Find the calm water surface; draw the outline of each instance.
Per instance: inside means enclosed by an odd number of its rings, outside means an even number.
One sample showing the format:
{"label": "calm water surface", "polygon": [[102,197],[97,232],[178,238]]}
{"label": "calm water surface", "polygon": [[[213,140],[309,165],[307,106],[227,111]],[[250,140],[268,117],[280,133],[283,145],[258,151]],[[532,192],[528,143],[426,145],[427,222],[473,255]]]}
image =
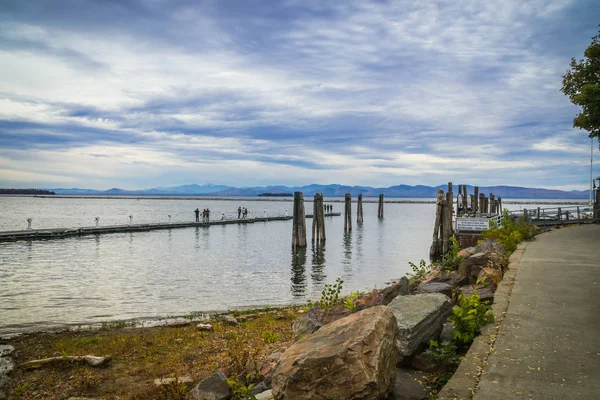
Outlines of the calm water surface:
{"label": "calm water surface", "polygon": [[[332,283],[338,276],[344,280],[344,293],[384,286],[387,281],[403,276],[409,271],[408,262],[427,258],[433,229],[435,204],[385,204],[385,220],[377,220],[377,203],[365,203],[363,224],[344,234],[342,217],[326,217],[327,242],[324,246],[307,248],[294,254],[291,249],[291,221],[280,221],[130,233],[120,233],[42,241],[0,243],[0,334],[72,324],[88,324],[114,320],[184,314],[198,311],[223,310],[232,307],[258,305],[281,305],[318,298],[324,283]],[[134,223],[167,221],[170,213],[173,221],[191,221],[194,208],[211,208],[211,217],[236,218],[237,206],[248,207],[252,215],[283,215],[292,208],[292,201],[202,200],[102,199],[81,199],[14,197],[0,197],[0,231],[26,229],[26,217],[33,217],[33,228],[92,226],[95,216],[99,216],[101,225],[126,224],[130,215],[134,215]],[[334,203],[334,211],[343,211],[343,203]],[[312,202],[306,202],[306,213],[312,213]],[[307,219],[309,232],[312,220]]]}

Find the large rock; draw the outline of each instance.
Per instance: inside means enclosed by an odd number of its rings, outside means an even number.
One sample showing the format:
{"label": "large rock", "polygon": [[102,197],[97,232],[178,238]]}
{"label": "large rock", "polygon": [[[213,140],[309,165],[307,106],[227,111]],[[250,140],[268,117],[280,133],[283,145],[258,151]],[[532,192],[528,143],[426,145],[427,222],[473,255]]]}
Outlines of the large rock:
{"label": "large rock", "polygon": [[462,257],[464,258],[476,253],[477,252],[475,247],[467,247],[469,248],[462,249],[458,252],[457,257]]}
{"label": "large rock", "polygon": [[416,291],[417,294],[432,293],[441,293],[450,297],[452,296],[452,287],[450,284],[441,282],[431,282],[425,283],[420,284]]}
{"label": "large rock", "polygon": [[451,301],[449,297],[440,293],[434,293],[430,294],[419,294],[411,296],[400,296],[393,300],[389,305],[397,319],[398,333],[398,349],[402,357],[408,357],[416,353],[419,348],[422,344],[428,344],[429,340],[436,339],[439,335],[442,329],[443,324],[452,311]]}
{"label": "large rock", "polygon": [[488,254],[483,252],[479,252],[474,254],[467,258],[462,261],[459,266],[458,272],[461,276],[466,277],[467,283],[471,284],[476,282],[479,273],[488,263],[490,259]]}
{"label": "large rock", "polygon": [[13,370],[14,368],[14,364],[11,358],[9,357],[1,357],[0,360],[0,375],[6,375],[10,374]]}
{"label": "large rock", "polygon": [[0,357],[8,356],[12,354],[14,351],[14,347],[11,345],[4,345],[0,344]]}
{"label": "large rock", "polygon": [[472,285],[470,286],[461,287],[460,290],[465,297],[470,297],[475,290],[480,297],[480,301],[489,301],[490,304],[492,304],[494,300],[494,295],[495,287],[491,285],[487,286],[481,285]]}
{"label": "large rock", "polygon": [[397,340],[396,320],[391,310],[384,306],[376,306],[355,313],[323,327],[312,335],[305,337],[288,348],[281,357],[272,379],[272,391],[275,399],[377,399],[385,396],[392,391],[395,378],[395,366],[397,361],[396,338]]}
{"label": "large rock", "polygon": [[230,398],[232,394],[231,390],[226,381],[226,377],[222,372],[218,371],[218,372],[198,383],[191,392],[190,397],[194,400],[225,400]]}

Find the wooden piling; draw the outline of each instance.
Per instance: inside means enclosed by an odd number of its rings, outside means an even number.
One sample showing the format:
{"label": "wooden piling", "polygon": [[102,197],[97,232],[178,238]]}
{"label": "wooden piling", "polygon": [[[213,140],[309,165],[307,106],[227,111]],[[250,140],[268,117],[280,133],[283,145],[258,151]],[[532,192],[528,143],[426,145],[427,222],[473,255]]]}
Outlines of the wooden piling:
{"label": "wooden piling", "polygon": [[432,243],[430,249],[430,257],[433,261],[439,257],[441,250],[441,240],[440,235],[442,230],[443,218],[443,210],[445,206],[445,195],[443,189],[438,189],[436,205],[436,211]]}
{"label": "wooden piling", "polygon": [[314,211],[312,229],[312,242],[326,241],[325,240],[324,212],[325,208],[323,204],[323,195],[320,193],[316,193],[314,197],[314,202],[313,209]]}
{"label": "wooden piling", "polygon": [[453,186],[452,182],[448,182],[448,191],[446,194],[446,205],[444,208],[444,223],[443,227],[442,248],[442,254],[445,254],[449,249],[449,240],[453,233]]}
{"label": "wooden piling", "polygon": [[357,207],[357,225],[362,225],[363,223],[363,211],[362,194],[359,194],[358,196]]}
{"label": "wooden piling", "polygon": [[468,213],[468,195],[469,197],[467,185],[463,185],[463,214]]}
{"label": "wooden piling", "polygon": [[489,212],[492,215],[496,214],[495,213],[495,201],[494,194],[492,193],[490,193],[489,198],[490,207]]}
{"label": "wooden piling", "polygon": [[378,213],[378,217],[379,219],[383,219],[384,217],[384,210],[383,205],[384,195],[380,193],[379,198]]}
{"label": "wooden piling", "polygon": [[498,211],[501,216],[503,214],[502,201],[501,197],[498,197],[497,201],[498,207]]}
{"label": "wooden piling", "polygon": [[474,213],[480,212],[479,205],[479,188],[478,186],[474,186],[474,196],[473,198],[474,202],[472,206],[473,210]]}
{"label": "wooden piling", "polygon": [[345,197],[345,205],[344,226],[344,230],[352,230],[352,226],[351,207],[351,194],[346,192]]}
{"label": "wooden piling", "polygon": [[303,196],[303,192],[294,192],[294,200],[292,236],[292,247],[295,248],[302,247],[306,247],[307,243],[306,238],[306,224],[304,203]]}

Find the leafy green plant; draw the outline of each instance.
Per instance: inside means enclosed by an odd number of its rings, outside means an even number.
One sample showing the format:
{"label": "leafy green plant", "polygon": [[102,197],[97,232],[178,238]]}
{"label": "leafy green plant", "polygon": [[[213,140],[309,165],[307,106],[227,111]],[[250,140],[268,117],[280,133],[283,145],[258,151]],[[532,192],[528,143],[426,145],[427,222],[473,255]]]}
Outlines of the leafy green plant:
{"label": "leafy green plant", "polygon": [[356,300],[360,294],[358,291],[353,293],[352,293],[344,299],[343,306],[345,308],[351,311],[351,312],[355,312],[356,310]]}
{"label": "leafy green plant", "polygon": [[342,279],[338,277],[335,282],[335,284],[325,284],[322,291],[320,300],[316,302],[308,301],[309,308],[318,307],[324,310],[332,309],[340,300],[339,296],[342,289],[343,281]]}
{"label": "leafy green plant", "polygon": [[244,383],[239,381],[235,379],[228,378],[226,382],[232,391],[232,399],[239,400],[255,400],[256,398],[252,391],[256,384],[250,382],[251,380],[251,376],[247,374],[246,379],[249,383]]}
{"label": "leafy green plant", "polygon": [[459,265],[463,258],[461,255],[459,258],[458,254],[461,250],[460,245],[458,241],[455,236],[451,236],[449,240],[450,240],[451,244],[450,248],[447,253],[443,256],[441,261],[439,263],[441,269],[448,271],[454,271],[458,270]]}
{"label": "leafy green plant", "polygon": [[525,240],[531,240],[535,235],[535,229],[527,223],[524,217],[520,217],[517,221],[513,220],[506,208],[503,212],[502,222],[502,226],[498,227],[495,223],[491,222],[489,227],[491,228],[481,233],[482,240],[493,239],[497,240],[509,254],[516,250],[518,244]]}
{"label": "leafy green plant", "polygon": [[431,265],[428,265],[424,259],[421,259],[418,266],[410,261],[409,264],[413,272],[411,274],[410,272],[406,274],[412,285],[424,279],[427,275],[431,269]]}
{"label": "leafy green plant", "polygon": [[430,340],[430,345],[426,352],[433,360],[441,366],[447,371],[452,370],[459,364],[459,358],[457,354],[457,348],[455,343],[447,340],[440,343],[434,340]]}
{"label": "leafy green plant", "polygon": [[479,296],[475,290],[472,295],[468,297],[461,294],[458,298],[457,304],[453,309],[450,319],[453,323],[456,329],[452,332],[453,338],[464,344],[470,344],[480,332],[483,326],[494,321],[494,316],[491,312],[491,307],[487,301],[482,302]]}
{"label": "leafy green plant", "polygon": [[275,343],[280,340],[280,335],[276,332],[266,330],[262,332],[262,337],[265,343],[272,344],[270,343]]}

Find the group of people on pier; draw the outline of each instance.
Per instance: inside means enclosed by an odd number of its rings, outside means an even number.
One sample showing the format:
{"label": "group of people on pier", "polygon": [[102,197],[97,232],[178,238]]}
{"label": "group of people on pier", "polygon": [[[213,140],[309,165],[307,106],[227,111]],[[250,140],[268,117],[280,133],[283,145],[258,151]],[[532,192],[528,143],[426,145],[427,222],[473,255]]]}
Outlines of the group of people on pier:
{"label": "group of people on pier", "polygon": [[248,209],[245,207],[238,207],[238,219],[246,219],[248,214]]}
{"label": "group of people on pier", "polygon": [[324,211],[327,213],[328,212],[332,212],[333,210],[333,205],[329,204],[324,204],[323,207],[324,207]]}
{"label": "group of people on pier", "polygon": [[200,216],[200,212],[202,215],[202,222],[209,222],[210,218],[210,210],[207,208],[202,210],[202,213],[198,208],[194,210],[195,214],[196,222],[200,222],[199,218]]}

